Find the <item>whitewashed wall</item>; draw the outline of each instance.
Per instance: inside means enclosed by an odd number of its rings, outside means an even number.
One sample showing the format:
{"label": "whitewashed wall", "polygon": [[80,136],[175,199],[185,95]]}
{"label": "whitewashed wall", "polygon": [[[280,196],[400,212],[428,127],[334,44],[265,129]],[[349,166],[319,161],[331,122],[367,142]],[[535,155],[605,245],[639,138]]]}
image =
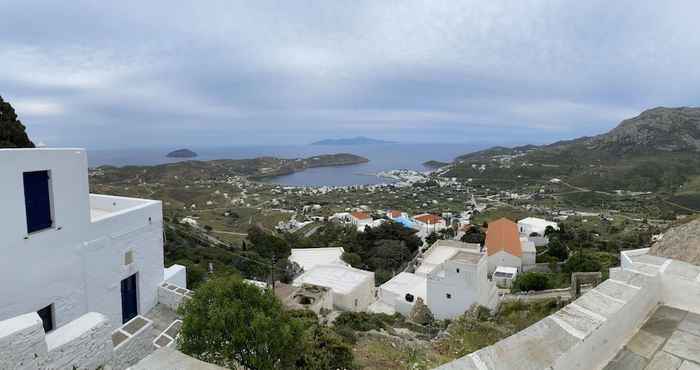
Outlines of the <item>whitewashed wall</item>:
{"label": "whitewashed wall", "polygon": [[112,332],[112,327],[107,317],[101,314],[92,312],[84,315],[77,319],[46,335],[46,341],[48,348],[48,369],[95,369],[111,363],[113,357]]}
{"label": "whitewashed wall", "polygon": [[44,338],[44,333],[42,323],[39,317],[36,313],[31,313],[0,321],[0,369],[29,370],[35,370],[43,367],[48,355],[47,345]]}
{"label": "whitewashed wall", "polygon": [[514,256],[504,251],[500,251],[489,256],[488,255],[489,272],[493,273],[498,266],[513,267],[517,268],[520,271],[522,271],[522,261],[520,257]]}
{"label": "whitewashed wall", "polygon": [[[80,149],[22,149],[0,150],[0,205],[0,224],[3,228],[0,237],[0,280],[14,283],[0,285],[0,296],[13,298],[0,303],[0,320],[38,310],[50,304],[54,305],[55,326],[59,327],[91,311],[104,313],[115,326],[121,323],[120,281],[132,273],[139,272],[139,307],[142,314],[156,303],[156,290],[163,277],[162,207],[160,202],[114,197],[117,207],[140,205],[127,211],[122,211],[93,223],[91,219],[86,152]],[[51,178],[54,228],[27,235],[22,172],[49,169]],[[135,261],[132,266],[124,267],[124,253],[128,250],[135,250]],[[92,202],[106,202],[107,198],[99,197]]]}

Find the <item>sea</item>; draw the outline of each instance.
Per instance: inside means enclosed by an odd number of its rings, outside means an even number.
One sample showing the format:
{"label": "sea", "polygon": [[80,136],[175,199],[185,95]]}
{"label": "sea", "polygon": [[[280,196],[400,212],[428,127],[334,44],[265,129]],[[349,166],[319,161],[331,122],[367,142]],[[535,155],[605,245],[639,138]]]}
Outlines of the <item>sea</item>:
{"label": "sea", "polygon": [[[271,178],[265,181],[290,186],[331,186],[364,185],[386,183],[387,179],[375,175],[380,172],[397,169],[407,169],[421,171],[430,170],[422,164],[430,160],[450,162],[457,156],[478,150],[485,149],[487,145],[470,144],[410,143],[327,146],[316,145],[211,147],[207,148],[188,147],[199,155],[193,160],[242,159],[269,156],[281,158],[304,158],[324,154],[349,153],[369,158],[369,163],[345,166],[314,168],[287,175]],[[121,166],[130,165],[153,165],[176,162],[190,159],[167,158],[165,154],[177,148],[149,148],[138,149],[88,150],[88,159],[90,167],[105,165]]]}

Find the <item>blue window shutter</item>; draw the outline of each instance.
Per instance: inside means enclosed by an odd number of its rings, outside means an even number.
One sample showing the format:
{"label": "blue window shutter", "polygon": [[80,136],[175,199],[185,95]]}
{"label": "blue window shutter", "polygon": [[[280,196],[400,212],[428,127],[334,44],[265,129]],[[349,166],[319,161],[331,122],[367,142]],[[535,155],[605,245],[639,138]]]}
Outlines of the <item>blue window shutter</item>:
{"label": "blue window shutter", "polygon": [[51,218],[51,201],[48,171],[34,171],[23,173],[24,186],[25,204],[27,223],[27,227],[28,233],[30,233],[52,227],[53,221]]}

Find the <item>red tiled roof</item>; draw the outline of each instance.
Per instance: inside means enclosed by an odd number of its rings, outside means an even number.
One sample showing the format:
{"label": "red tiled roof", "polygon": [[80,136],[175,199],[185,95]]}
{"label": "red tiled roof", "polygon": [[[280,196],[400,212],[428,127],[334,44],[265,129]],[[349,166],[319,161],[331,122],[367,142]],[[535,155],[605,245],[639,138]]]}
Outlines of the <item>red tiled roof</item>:
{"label": "red tiled roof", "polygon": [[352,212],[351,215],[355,218],[361,220],[370,218],[370,216],[368,213],[362,212]]}
{"label": "red tiled roof", "polygon": [[485,245],[487,249],[487,254],[490,256],[501,251],[505,251],[513,256],[522,257],[522,248],[519,236],[517,224],[510,220],[502,217],[501,219],[488,223],[488,228],[486,235]]}
{"label": "red tiled roof", "polygon": [[442,218],[436,215],[430,214],[425,214],[423,215],[415,216],[414,219],[421,222],[428,224],[436,224],[441,222]]}
{"label": "red tiled roof", "polygon": [[393,218],[397,218],[401,216],[401,211],[395,210],[391,210],[387,212],[388,215]]}

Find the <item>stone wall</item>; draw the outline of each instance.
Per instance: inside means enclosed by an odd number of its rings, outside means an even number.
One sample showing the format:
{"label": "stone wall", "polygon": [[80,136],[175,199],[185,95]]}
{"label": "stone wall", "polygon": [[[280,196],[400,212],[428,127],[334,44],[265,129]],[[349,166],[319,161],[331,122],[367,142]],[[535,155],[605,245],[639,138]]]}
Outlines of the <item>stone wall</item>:
{"label": "stone wall", "polygon": [[186,300],[192,298],[192,292],[185,288],[175,285],[167,283],[162,283],[158,289],[158,303],[162,304],[174,311],[177,312],[178,307]]}
{"label": "stone wall", "polygon": [[47,345],[44,339],[44,334],[42,322],[36,313],[32,313],[19,316],[6,320],[0,322],[0,369],[29,370],[34,370],[42,368],[48,355],[47,352]]}
{"label": "stone wall", "polygon": [[95,369],[111,362],[113,355],[113,349],[111,335],[112,329],[109,322],[109,318],[99,313],[88,313],[46,335],[46,341],[48,349],[48,369]]}
{"label": "stone wall", "polygon": [[124,338],[121,340],[117,340],[114,350],[113,370],[123,370],[135,364],[152,352],[155,348],[152,343],[152,337],[151,333],[153,325],[152,321],[144,317],[139,315],[122,326],[113,333],[113,338]]}

